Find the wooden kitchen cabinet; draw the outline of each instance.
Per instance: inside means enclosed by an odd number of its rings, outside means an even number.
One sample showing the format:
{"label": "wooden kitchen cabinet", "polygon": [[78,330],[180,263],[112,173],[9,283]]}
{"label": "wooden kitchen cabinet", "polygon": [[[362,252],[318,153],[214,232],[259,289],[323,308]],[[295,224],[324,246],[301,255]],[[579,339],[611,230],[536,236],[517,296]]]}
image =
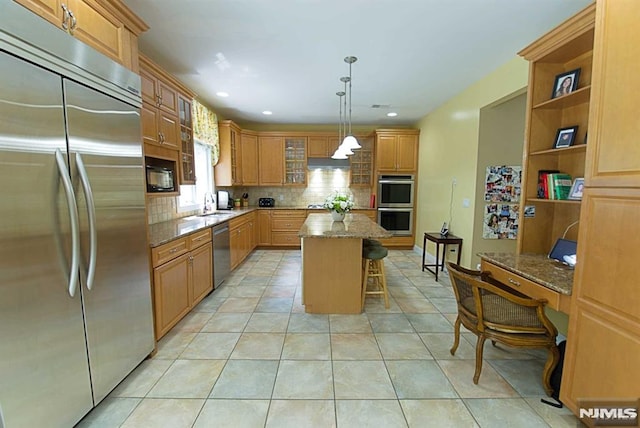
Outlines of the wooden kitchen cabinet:
{"label": "wooden kitchen cabinet", "polygon": [[271,216],[272,210],[266,209],[262,209],[257,211],[257,246],[271,246]]}
{"label": "wooden kitchen cabinet", "polygon": [[375,131],[375,135],[376,171],[384,172],[413,173],[417,171],[418,147],[419,130],[409,129],[380,129]]}
{"label": "wooden kitchen cabinet", "polygon": [[370,188],[373,183],[374,167],[373,162],[374,156],[373,145],[374,147],[373,136],[357,136],[361,148],[354,151],[354,155],[349,157],[350,167],[350,187],[361,187]]}
{"label": "wooden kitchen cabinet", "polygon": [[141,125],[142,129],[143,143],[149,144],[176,151],[180,150],[179,132],[180,127],[176,116],[167,114],[144,102],[141,111]]}
{"label": "wooden kitchen cabinet", "polygon": [[259,185],[264,186],[281,186],[284,181],[284,162],[283,158],[284,148],[284,138],[280,136],[265,136],[259,135],[258,141],[259,173]]}
{"label": "wooden kitchen cabinet", "polygon": [[241,180],[243,186],[259,186],[259,173],[258,150],[258,136],[256,132],[241,130],[241,165],[242,163]]}
{"label": "wooden kitchen cabinet", "polygon": [[230,260],[232,270],[240,264],[253,250],[256,246],[256,235],[255,231],[256,225],[255,211],[249,213],[229,220],[231,261]]}
{"label": "wooden kitchen cabinet", "polygon": [[218,163],[214,167],[215,184],[218,186],[233,186],[242,184],[242,174],[241,131],[240,126],[229,120],[219,122],[219,138],[220,150]]}
{"label": "wooden kitchen cabinet", "polygon": [[337,137],[327,136],[312,136],[310,135],[307,139],[307,158],[327,158],[332,156],[337,148],[340,142]]}
{"label": "wooden kitchen cabinet", "polygon": [[193,133],[192,106],[191,101],[180,94],[178,97],[178,106],[180,126],[180,153],[181,161],[180,176],[182,185],[192,185],[196,183],[195,168],[194,145]]}
{"label": "wooden kitchen cabinet", "polygon": [[157,341],[169,331],[196,305],[213,289],[213,275],[211,235],[211,229],[207,228],[150,249],[153,267],[153,282],[154,312],[156,337]]}
{"label": "wooden kitchen cabinet", "polygon": [[306,137],[284,137],[284,154],[285,170],[284,185],[302,186],[306,186],[307,166],[306,143],[307,145]]}
{"label": "wooden kitchen cabinet", "polygon": [[19,0],[15,1],[83,42],[135,72],[138,72],[138,36],[150,28],[120,0]]}
{"label": "wooden kitchen cabinet", "polygon": [[610,400],[628,400],[638,396],[640,367],[637,362],[640,351],[640,290],[637,285],[637,255],[640,243],[640,165],[637,140],[638,130],[638,100],[628,95],[640,90],[640,75],[632,70],[640,54],[640,33],[636,29],[640,16],[640,3],[635,0],[599,0],[573,19],[582,18],[582,26],[575,25],[572,34],[593,33],[593,48],[588,111],[588,137],[584,175],[585,183],[580,209],[577,257],[573,286],[560,398],[567,407],[578,415],[581,400],[605,397]]}
{"label": "wooden kitchen cabinet", "polygon": [[301,241],[298,234],[306,218],[307,214],[307,210],[286,210],[277,209],[272,210],[271,221],[271,246],[289,246],[300,247]]}

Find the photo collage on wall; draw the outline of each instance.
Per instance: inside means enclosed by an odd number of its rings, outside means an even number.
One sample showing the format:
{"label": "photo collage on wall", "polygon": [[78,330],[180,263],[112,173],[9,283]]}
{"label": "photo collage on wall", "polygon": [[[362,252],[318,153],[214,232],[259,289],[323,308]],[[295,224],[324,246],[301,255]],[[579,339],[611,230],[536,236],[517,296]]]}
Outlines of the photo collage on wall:
{"label": "photo collage on wall", "polygon": [[522,168],[519,166],[490,166],[486,168],[485,191],[485,203],[483,229],[483,239],[516,239],[519,225],[519,206],[521,191],[521,178]]}

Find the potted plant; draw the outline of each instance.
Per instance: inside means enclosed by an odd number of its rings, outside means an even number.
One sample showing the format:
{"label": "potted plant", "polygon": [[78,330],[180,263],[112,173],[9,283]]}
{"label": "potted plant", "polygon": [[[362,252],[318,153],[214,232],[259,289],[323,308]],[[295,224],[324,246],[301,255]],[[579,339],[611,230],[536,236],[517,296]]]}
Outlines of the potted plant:
{"label": "potted plant", "polygon": [[324,203],[324,207],[329,210],[331,214],[334,221],[343,221],[346,213],[347,213],[353,208],[354,204],[352,196],[342,192],[336,191],[327,197]]}

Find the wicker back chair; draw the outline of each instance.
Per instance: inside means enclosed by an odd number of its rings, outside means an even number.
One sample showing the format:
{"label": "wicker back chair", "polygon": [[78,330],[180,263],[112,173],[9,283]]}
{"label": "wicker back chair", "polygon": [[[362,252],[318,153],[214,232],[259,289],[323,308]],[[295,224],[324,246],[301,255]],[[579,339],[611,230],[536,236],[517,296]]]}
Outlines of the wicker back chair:
{"label": "wicker back chair", "polygon": [[557,330],[544,313],[545,300],[533,299],[521,294],[492,278],[489,273],[465,269],[455,264],[448,262],[447,264],[458,307],[458,313],[454,330],[455,340],[450,352],[454,355],[459,343],[460,323],[477,336],[476,353],[476,366],[473,382],[477,384],[481,373],[484,343],[487,338],[491,340],[494,346],[498,342],[514,347],[533,348],[546,348],[549,352],[542,376],[543,386],[547,394],[551,395],[553,390],[550,384],[550,376],[559,359],[559,353],[556,343]]}

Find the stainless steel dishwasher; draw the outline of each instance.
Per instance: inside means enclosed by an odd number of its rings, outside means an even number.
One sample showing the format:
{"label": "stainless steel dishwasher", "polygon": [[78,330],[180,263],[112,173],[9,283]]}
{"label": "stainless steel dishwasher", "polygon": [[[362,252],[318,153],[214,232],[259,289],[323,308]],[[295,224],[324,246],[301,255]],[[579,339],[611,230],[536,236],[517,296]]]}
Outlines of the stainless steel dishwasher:
{"label": "stainless steel dishwasher", "polygon": [[230,271],[230,240],[229,223],[225,222],[212,227],[213,237],[213,260],[214,270],[213,274],[214,278],[214,288],[217,288],[224,280],[228,275]]}

